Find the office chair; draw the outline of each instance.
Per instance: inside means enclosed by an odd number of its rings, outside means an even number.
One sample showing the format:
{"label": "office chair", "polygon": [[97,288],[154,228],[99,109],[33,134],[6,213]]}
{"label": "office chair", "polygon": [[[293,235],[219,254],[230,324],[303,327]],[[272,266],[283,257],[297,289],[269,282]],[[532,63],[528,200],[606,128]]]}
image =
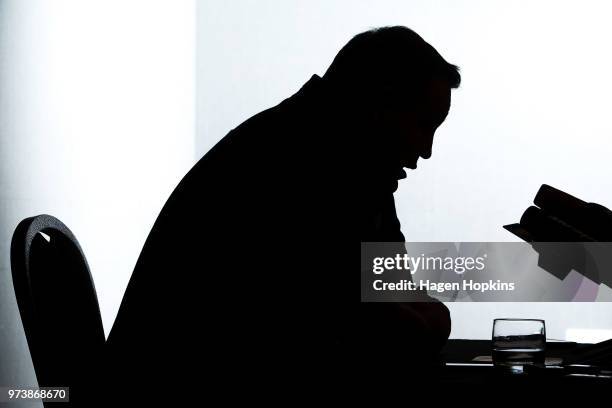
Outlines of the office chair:
{"label": "office chair", "polygon": [[105,340],[96,292],[86,259],[77,240],[70,230],[58,219],[49,215],[38,215],[21,221],[14,232],[11,245],[11,265],[14,289],[37,379],[40,387],[70,387],[69,397],[72,401],[85,394],[84,390],[94,382]]}

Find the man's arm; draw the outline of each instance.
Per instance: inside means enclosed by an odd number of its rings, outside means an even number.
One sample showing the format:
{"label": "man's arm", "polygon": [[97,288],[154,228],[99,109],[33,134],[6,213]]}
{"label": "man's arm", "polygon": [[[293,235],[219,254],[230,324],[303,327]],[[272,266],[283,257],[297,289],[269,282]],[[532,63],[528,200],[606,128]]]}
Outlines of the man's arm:
{"label": "man's arm", "polygon": [[[437,354],[443,346],[450,335],[451,325],[450,312],[444,304],[431,297],[424,291],[416,292],[417,302],[362,303],[361,314],[362,333],[365,339],[371,339],[375,336],[377,340],[387,344],[395,344],[400,347],[405,346],[414,347],[418,349],[415,357],[431,358]],[[393,194],[388,194],[376,205],[372,207],[377,209],[376,213],[371,215],[372,224],[366,225],[362,233],[362,242],[399,242],[395,251],[405,251],[404,243],[405,239],[400,229],[400,224],[397,218]]]}

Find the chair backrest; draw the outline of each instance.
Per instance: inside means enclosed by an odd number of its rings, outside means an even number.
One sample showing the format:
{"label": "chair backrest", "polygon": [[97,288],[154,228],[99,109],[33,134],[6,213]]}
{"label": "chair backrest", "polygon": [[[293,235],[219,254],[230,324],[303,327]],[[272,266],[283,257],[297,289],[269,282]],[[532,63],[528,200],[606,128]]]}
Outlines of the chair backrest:
{"label": "chair backrest", "polygon": [[86,259],[77,240],[70,230],[60,220],[48,215],[40,215],[23,220],[15,230],[11,245],[11,265],[14,290],[39,386],[63,386],[74,387],[91,381],[101,357],[105,339],[95,288]]}

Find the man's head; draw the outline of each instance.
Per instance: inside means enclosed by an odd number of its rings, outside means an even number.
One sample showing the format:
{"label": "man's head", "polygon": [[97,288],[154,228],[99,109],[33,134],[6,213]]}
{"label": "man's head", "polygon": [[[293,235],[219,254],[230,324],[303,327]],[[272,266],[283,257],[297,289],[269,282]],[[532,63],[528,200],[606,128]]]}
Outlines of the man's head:
{"label": "man's head", "polygon": [[395,26],[375,29],[357,35],[342,48],[328,69],[323,78],[346,108],[354,129],[359,129],[359,136],[361,166],[368,177],[379,182],[385,182],[392,178],[392,183],[405,176],[403,168],[415,168],[419,157],[430,158],[434,134],[439,125],[444,121],[450,107],[450,90],[459,86],[461,78],[457,67],[445,61],[436,50],[413,31],[405,27]]}

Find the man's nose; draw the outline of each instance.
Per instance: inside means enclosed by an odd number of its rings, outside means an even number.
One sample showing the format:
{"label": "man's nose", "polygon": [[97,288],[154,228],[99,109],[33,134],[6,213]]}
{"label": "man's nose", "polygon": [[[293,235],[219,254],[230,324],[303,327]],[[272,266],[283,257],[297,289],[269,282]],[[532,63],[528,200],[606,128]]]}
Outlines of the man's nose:
{"label": "man's nose", "polygon": [[424,159],[428,159],[431,157],[432,153],[433,138],[433,134],[431,134],[422,141],[422,143],[420,151],[420,156]]}

